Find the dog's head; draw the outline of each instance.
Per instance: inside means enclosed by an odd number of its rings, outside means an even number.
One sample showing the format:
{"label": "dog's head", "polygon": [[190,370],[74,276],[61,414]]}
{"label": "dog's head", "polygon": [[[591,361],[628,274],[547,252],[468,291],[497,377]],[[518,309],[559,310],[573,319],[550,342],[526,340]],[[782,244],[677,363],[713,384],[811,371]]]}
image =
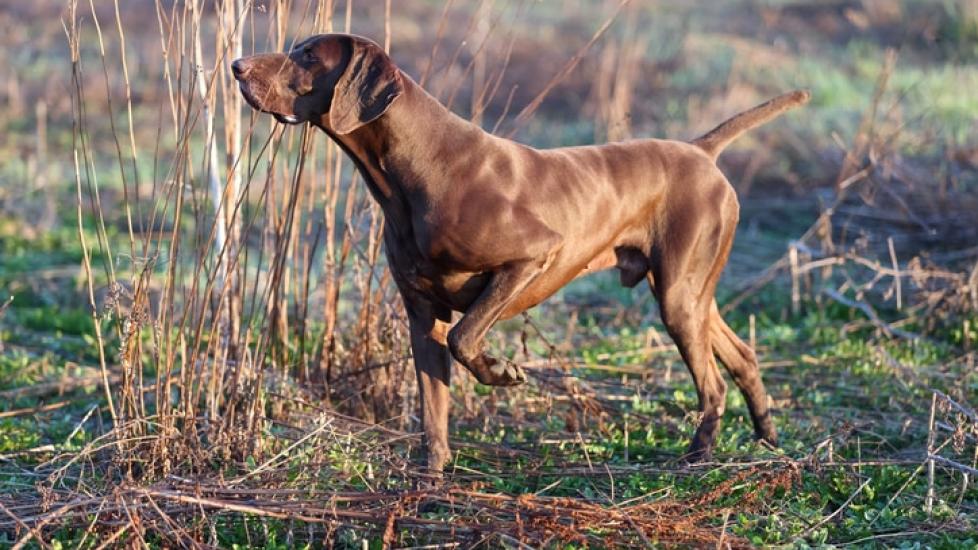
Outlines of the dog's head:
{"label": "dog's head", "polygon": [[246,100],[254,109],[272,114],[280,122],[291,124],[311,122],[321,125],[337,134],[347,134],[383,115],[405,89],[399,71],[380,46],[362,37],[339,34],[325,34],[311,37],[299,43],[287,54],[261,54],[235,60],[232,64],[232,71]]}

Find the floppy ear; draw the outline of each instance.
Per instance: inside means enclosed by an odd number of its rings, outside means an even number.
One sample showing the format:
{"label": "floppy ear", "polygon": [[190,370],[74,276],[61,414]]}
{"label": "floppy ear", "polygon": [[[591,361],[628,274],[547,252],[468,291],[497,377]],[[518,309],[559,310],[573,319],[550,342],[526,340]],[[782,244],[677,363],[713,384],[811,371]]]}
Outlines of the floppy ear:
{"label": "floppy ear", "polygon": [[372,121],[381,116],[403,92],[404,88],[398,70],[385,52],[376,44],[368,40],[357,37],[351,37],[351,56],[346,69],[336,84],[329,113],[330,125],[337,134],[347,134]]}

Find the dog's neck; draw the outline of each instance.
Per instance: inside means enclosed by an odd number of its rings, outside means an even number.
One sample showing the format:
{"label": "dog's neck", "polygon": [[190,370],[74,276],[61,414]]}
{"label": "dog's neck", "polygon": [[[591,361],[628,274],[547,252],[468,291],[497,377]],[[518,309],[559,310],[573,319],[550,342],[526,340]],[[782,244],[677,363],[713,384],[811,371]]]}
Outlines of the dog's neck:
{"label": "dog's neck", "polygon": [[[324,123],[316,124],[323,130],[352,158],[363,176],[372,195],[382,207],[389,222],[399,226],[401,220],[407,225],[409,218],[407,195],[420,193],[424,195],[438,194],[442,188],[453,184],[451,167],[464,162],[467,153],[483,150],[482,142],[494,138],[479,127],[454,114],[410,78],[402,72],[403,92],[382,116],[350,133],[341,135],[335,133]],[[430,162],[438,158],[443,162]]]}

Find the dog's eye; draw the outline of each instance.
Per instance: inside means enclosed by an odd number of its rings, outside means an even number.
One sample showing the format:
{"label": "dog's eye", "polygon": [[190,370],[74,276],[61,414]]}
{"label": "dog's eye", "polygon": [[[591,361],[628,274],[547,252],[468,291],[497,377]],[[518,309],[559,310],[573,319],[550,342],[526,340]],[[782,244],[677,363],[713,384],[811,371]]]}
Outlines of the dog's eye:
{"label": "dog's eye", "polygon": [[316,57],[313,52],[311,48],[303,49],[302,57],[304,61],[312,63],[316,61]]}

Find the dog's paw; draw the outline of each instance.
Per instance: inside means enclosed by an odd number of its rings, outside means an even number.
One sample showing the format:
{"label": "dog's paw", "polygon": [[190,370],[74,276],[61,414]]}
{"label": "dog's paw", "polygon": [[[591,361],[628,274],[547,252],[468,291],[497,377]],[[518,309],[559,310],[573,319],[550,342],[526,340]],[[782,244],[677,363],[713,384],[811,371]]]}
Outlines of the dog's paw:
{"label": "dog's paw", "polygon": [[431,492],[441,490],[446,484],[445,476],[443,472],[439,471],[432,471],[425,469],[416,474],[412,482],[414,490],[422,492]]}
{"label": "dog's paw", "polygon": [[499,386],[514,386],[522,384],[526,382],[527,378],[525,373],[521,367],[511,361],[492,359],[489,365],[488,371],[491,376],[490,385]]}
{"label": "dog's paw", "polygon": [[705,445],[694,440],[684,454],[680,458],[681,462],[692,465],[693,464],[699,464],[708,463],[713,461],[713,452],[712,445]]}
{"label": "dog's paw", "polygon": [[777,432],[768,414],[762,421],[757,423],[757,427],[755,429],[755,436],[758,441],[770,448],[778,448],[778,439]]}
{"label": "dog's paw", "polygon": [[466,365],[480,383],[491,386],[514,386],[522,384],[526,382],[527,378],[525,373],[521,367],[514,363],[506,360],[500,360],[485,354],[481,354],[476,361],[473,361],[471,365]]}

